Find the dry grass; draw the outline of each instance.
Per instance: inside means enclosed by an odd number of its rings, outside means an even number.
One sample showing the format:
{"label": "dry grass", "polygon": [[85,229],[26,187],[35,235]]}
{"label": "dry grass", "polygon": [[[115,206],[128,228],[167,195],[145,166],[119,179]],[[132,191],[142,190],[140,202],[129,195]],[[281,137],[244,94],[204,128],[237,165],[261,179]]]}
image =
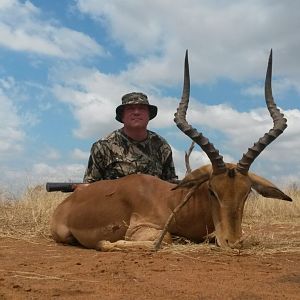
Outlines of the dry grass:
{"label": "dry grass", "polygon": [[[295,200],[292,203],[273,199],[267,199],[259,195],[253,193],[249,198],[246,204],[243,225],[244,234],[245,240],[243,249],[243,253],[267,253],[280,251],[281,252],[287,251],[300,252],[300,189],[296,186],[292,184],[285,192]],[[20,199],[15,199],[9,194],[0,193],[0,237],[10,237],[18,239],[33,240],[41,237],[49,239],[49,220],[55,208],[68,194],[60,193],[47,193],[42,185],[37,187],[28,189]],[[220,248],[205,244],[199,245],[189,243],[185,245],[176,245],[172,247],[172,251],[184,252],[197,251],[217,254]],[[240,252],[231,252],[232,255],[240,254]]]}
{"label": "dry grass", "polygon": [[23,239],[29,239],[43,236],[44,237],[49,238],[49,220],[55,208],[66,196],[66,194],[60,193],[47,193],[43,186],[38,186],[34,188],[28,188],[26,192],[18,199],[12,199],[12,197],[3,198],[3,194],[0,198],[0,236],[6,236]]}
{"label": "dry grass", "polygon": [[245,239],[243,247],[245,250],[242,252],[252,252],[264,254],[278,252],[300,252],[300,188],[295,185],[290,185],[285,191],[293,200],[293,202],[289,202],[275,199],[267,199],[255,193],[251,194],[246,203],[243,224],[244,237]]}

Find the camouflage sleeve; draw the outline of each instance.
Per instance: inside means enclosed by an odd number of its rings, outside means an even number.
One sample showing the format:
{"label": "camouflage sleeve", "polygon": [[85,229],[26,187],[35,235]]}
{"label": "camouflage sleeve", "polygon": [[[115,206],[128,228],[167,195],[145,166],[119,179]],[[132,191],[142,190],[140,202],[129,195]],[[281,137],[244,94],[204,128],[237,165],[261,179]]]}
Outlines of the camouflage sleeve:
{"label": "camouflage sleeve", "polygon": [[164,160],[162,174],[162,179],[168,181],[173,181],[178,179],[177,175],[176,175],[174,163],[172,155],[172,151],[171,148],[167,142],[163,145],[163,154]]}
{"label": "camouflage sleeve", "polygon": [[97,142],[92,145],[88,162],[88,166],[87,167],[84,175],[83,182],[87,183],[91,183],[100,180],[104,179],[103,175],[104,173],[104,162],[105,156],[103,155],[104,151],[103,150],[103,146],[101,142]]}

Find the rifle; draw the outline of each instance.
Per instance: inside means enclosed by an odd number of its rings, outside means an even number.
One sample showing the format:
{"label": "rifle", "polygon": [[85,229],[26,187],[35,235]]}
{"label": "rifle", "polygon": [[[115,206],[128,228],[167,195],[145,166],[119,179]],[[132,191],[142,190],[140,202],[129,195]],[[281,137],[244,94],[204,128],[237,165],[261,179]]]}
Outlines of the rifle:
{"label": "rifle", "polygon": [[[68,183],[60,182],[47,182],[46,184],[46,188],[47,192],[51,192],[60,191],[64,193],[67,193],[74,192],[77,187],[81,185],[89,185],[89,183],[76,183],[72,182]],[[179,184],[181,181],[177,179],[173,179],[175,180],[170,180],[169,182],[177,184]]]}
{"label": "rifle", "polygon": [[62,192],[67,193],[72,192],[76,189],[78,185],[79,185],[84,183],[76,183],[72,182],[68,183],[58,182],[47,182],[46,184],[46,188],[47,192],[61,191]]}

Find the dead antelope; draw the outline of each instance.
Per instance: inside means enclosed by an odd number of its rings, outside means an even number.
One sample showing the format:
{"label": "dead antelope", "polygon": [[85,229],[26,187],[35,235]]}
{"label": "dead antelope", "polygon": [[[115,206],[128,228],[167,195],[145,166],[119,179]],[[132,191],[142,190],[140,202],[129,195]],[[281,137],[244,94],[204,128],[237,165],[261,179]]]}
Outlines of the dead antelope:
{"label": "dead antelope", "polygon": [[[148,175],[130,175],[119,179],[98,181],[81,190],[77,190],[68,197],[56,208],[52,220],[51,229],[54,240],[58,242],[70,244],[78,243],[87,248],[92,248],[105,251],[110,250],[137,247],[153,247],[155,241],[160,238],[165,224],[172,212],[176,209],[176,214],[168,226],[168,231],[164,238],[164,242],[171,242],[171,235],[183,237],[195,242],[201,242],[208,234],[215,233],[216,241],[219,246],[224,247],[239,248],[241,244],[242,232],[241,227],[244,205],[252,188],[265,197],[292,201],[292,199],[267,180],[249,171],[251,165],[264,148],[280,135],[287,126],[286,120],[280,112],[273,100],[271,86],[272,64],[272,52],[271,52],[268,65],[265,84],[265,96],[267,106],[274,123],[273,128],[255,143],[243,156],[237,164],[225,163],[218,151],[208,139],[187,123],[186,118],[186,112],[188,107],[190,88],[189,69],[187,53],[185,59],[184,83],[182,98],[175,116],[175,122],[181,130],[204,150],[212,164],[201,167],[189,173],[178,186]],[[184,199],[190,199],[180,210],[177,209]]]}

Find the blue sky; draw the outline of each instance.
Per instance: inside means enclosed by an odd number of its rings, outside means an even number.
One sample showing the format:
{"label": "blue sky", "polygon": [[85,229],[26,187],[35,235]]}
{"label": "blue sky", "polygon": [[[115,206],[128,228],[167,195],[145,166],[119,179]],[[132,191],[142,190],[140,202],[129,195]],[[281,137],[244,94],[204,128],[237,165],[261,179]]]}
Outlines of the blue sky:
{"label": "blue sky", "polygon": [[[267,147],[252,165],[251,170],[281,186],[294,182],[299,183],[300,173],[300,159],[298,154],[300,147],[300,36],[299,1],[253,0],[238,1],[154,0],[149,1],[55,0],[0,0],[0,167],[1,171],[0,188],[15,193],[35,184],[43,184],[48,181],[82,181],[92,143],[122,125],[114,119],[116,106],[120,104],[122,95],[132,91],[141,91],[147,94],[151,103],[159,107],[159,115],[149,123],[149,128],[164,136],[172,146],[177,173],[181,178],[185,172],[184,153],[191,141],[179,131],[173,121],[173,116],[180,98],[183,80],[183,66],[185,49],[189,50],[191,81],[191,97],[188,118],[190,123],[210,139],[227,161],[236,163],[245,151],[271,128],[272,122],[265,107],[263,86],[269,52],[273,48],[273,96],[288,120],[288,128],[277,140]],[[191,155],[191,164],[194,168],[209,162],[198,146]]]}

